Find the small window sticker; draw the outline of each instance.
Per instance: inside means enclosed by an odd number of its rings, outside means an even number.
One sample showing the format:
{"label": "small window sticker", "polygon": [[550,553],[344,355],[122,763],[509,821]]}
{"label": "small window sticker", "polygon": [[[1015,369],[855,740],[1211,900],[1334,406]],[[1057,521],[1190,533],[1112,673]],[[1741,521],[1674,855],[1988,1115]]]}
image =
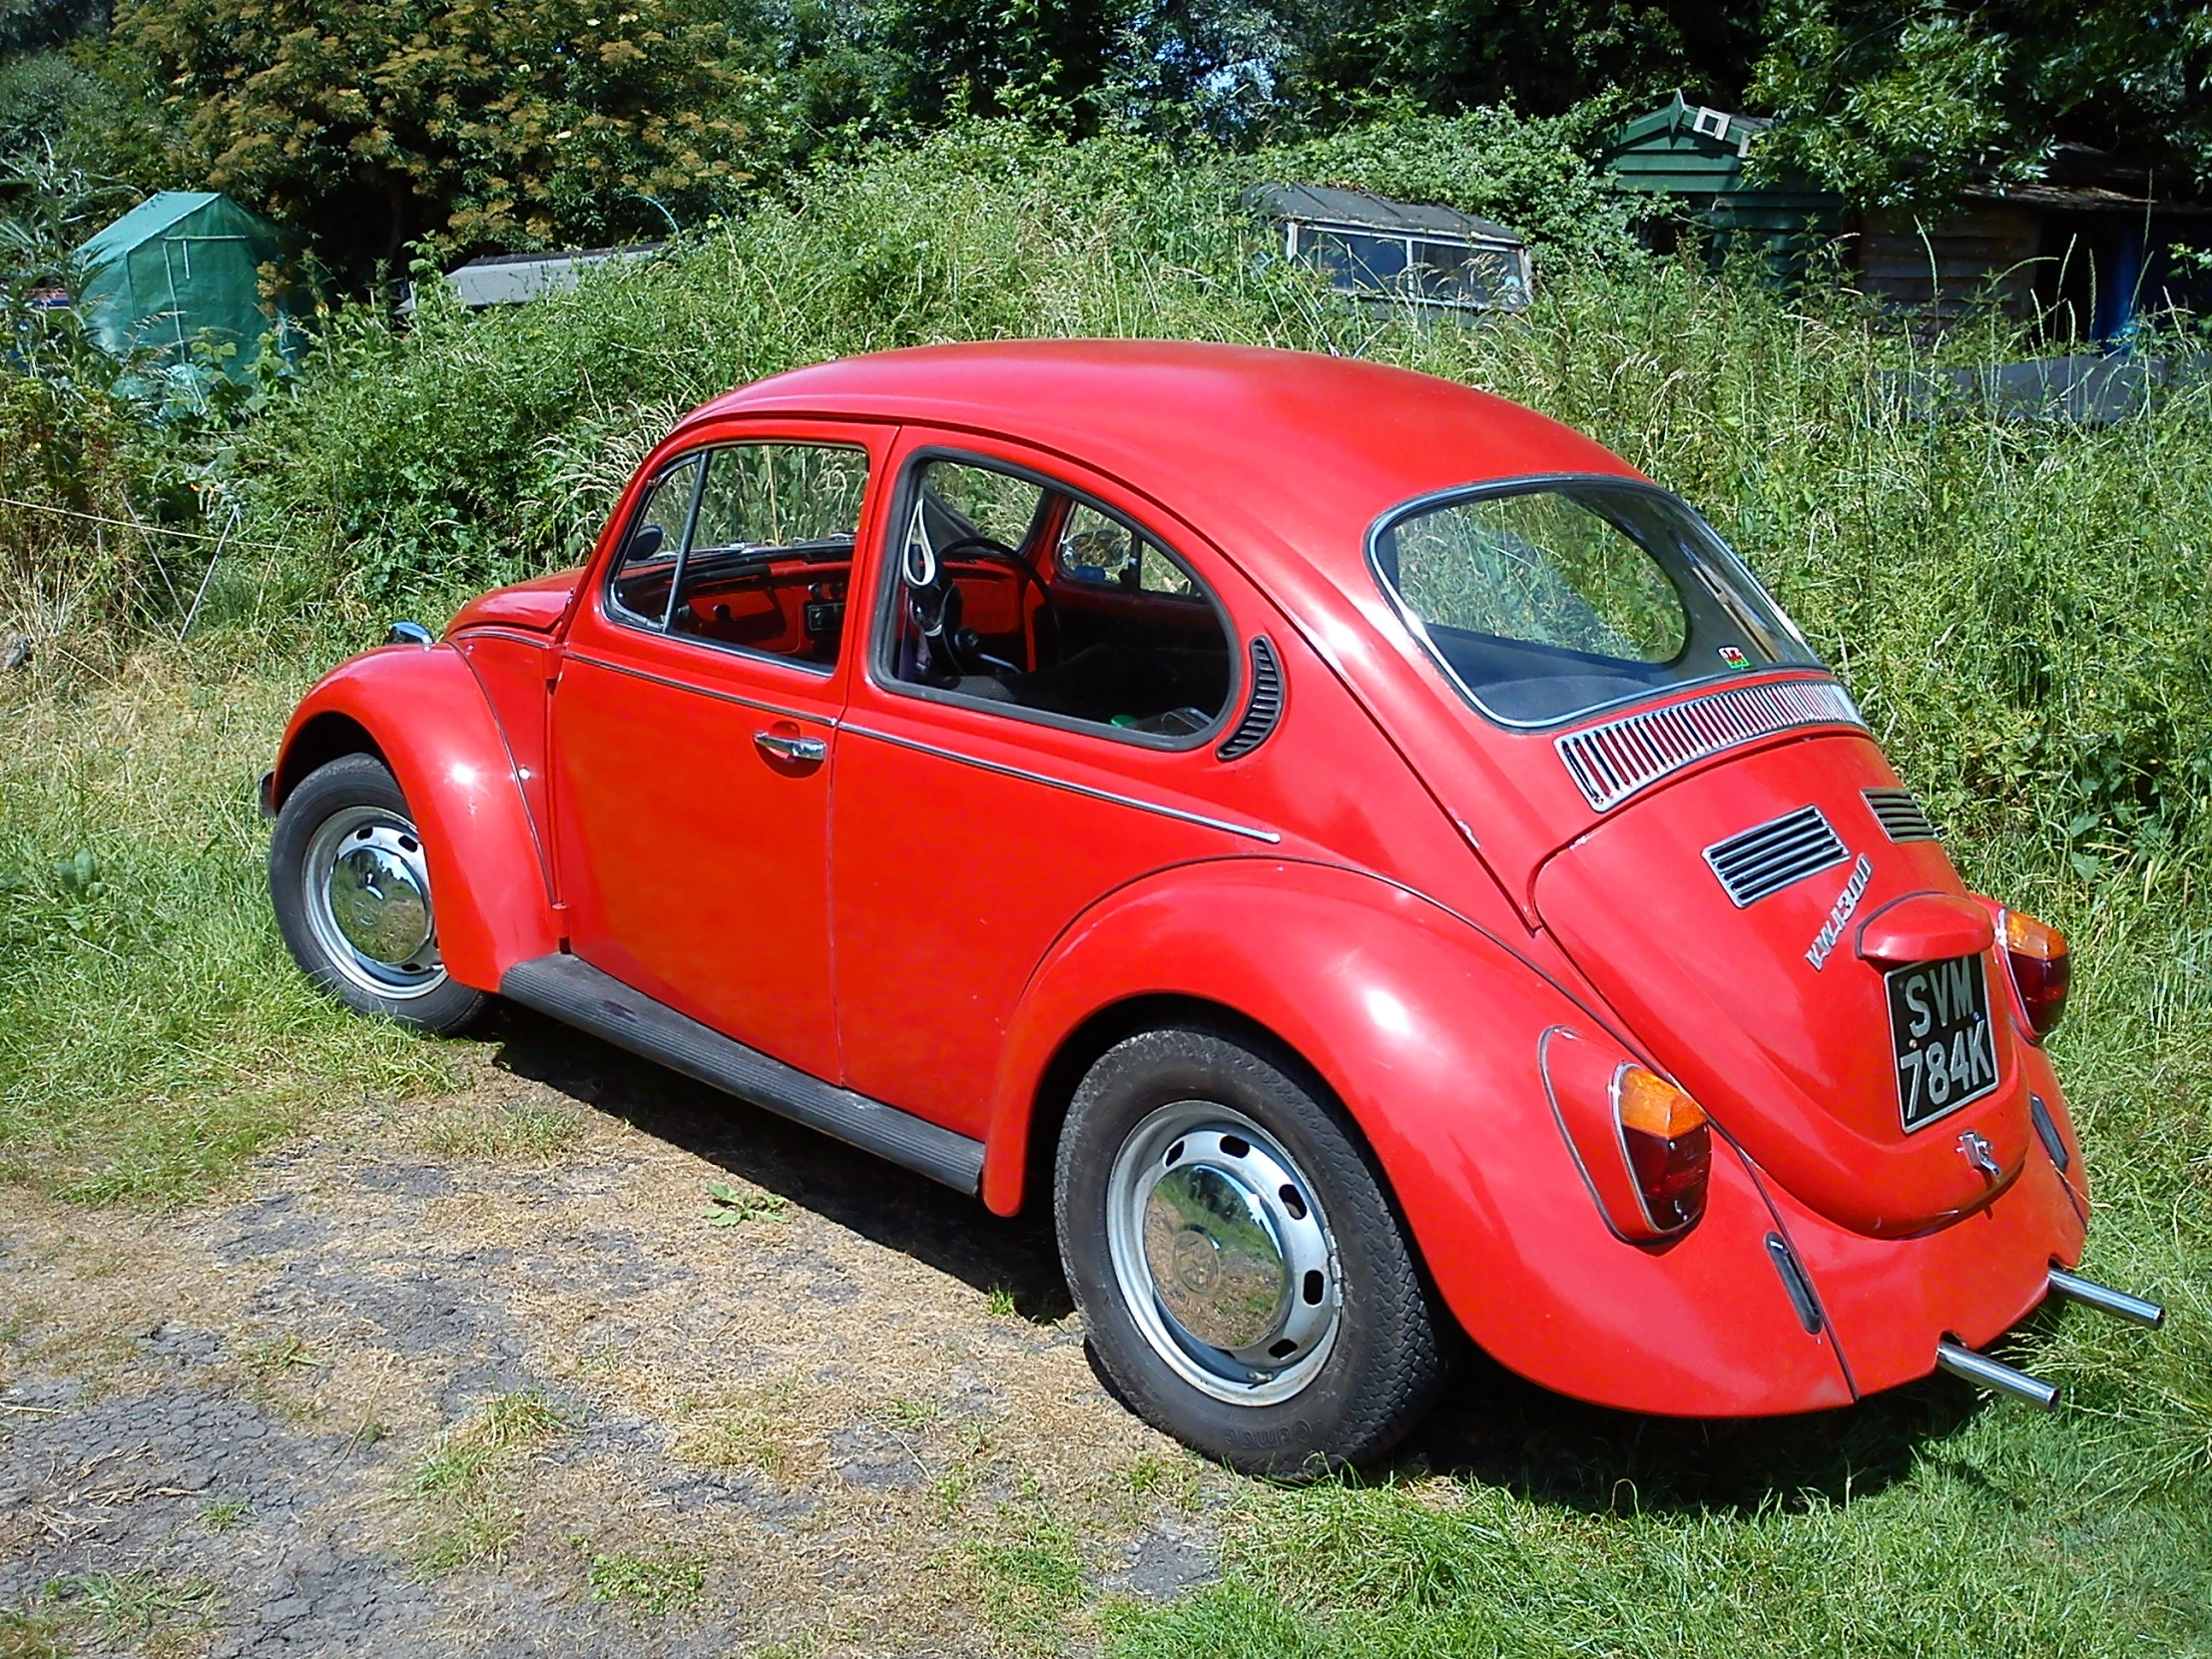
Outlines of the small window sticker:
{"label": "small window sticker", "polygon": [[1726,665],[1735,669],[1745,669],[1751,666],[1749,657],[1742,649],[1734,645],[1724,645],[1718,648],[1718,654]]}

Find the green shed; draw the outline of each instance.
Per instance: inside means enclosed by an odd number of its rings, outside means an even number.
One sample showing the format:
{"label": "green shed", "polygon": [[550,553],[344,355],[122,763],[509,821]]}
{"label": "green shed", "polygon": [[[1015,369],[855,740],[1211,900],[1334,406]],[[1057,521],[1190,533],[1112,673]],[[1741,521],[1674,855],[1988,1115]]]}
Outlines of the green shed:
{"label": "green shed", "polygon": [[258,355],[259,341],[280,318],[262,302],[259,267],[279,257],[282,239],[275,226],[216,192],[159,192],[89,239],[77,252],[86,274],[77,298],[90,332],[101,347],[124,359],[150,349],[167,369],[189,366],[194,339],[238,346],[225,369],[241,376]]}
{"label": "green shed", "polygon": [[1691,218],[1713,230],[1717,250],[1741,234],[1758,240],[1778,274],[1799,269],[1809,245],[1831,241],[1845,229],[1845,202],[1839,196],[1779,180],[1747,184],[1745,165],[1759,136],[1772,125],[1771,120],[1688,104],[1678,92],[1668,104],[1634,121],[1615,134],[1605,153],[1605,169],[1617,189],[1673,199]]}

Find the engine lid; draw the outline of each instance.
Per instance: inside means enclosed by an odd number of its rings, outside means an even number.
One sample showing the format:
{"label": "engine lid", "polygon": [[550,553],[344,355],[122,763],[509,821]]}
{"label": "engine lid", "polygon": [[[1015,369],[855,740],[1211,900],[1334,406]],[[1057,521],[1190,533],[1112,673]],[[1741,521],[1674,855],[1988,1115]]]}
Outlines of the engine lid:
{"label": "engine lid", "polygon": [[1924,833],[1881,750],[1859,735],[1821,736],[1749,753],[1637,798],[1549,859],[1538,872],[1534,895],[1544,925],[1657,1059],[1764,1168],[1813,1210],[1861,1233],[1891,1237],[1929,1232],[1983,1207],[2020,1172],[2030,1133],[2005,977],[1987,912],[1966,891],[1938,841]]}

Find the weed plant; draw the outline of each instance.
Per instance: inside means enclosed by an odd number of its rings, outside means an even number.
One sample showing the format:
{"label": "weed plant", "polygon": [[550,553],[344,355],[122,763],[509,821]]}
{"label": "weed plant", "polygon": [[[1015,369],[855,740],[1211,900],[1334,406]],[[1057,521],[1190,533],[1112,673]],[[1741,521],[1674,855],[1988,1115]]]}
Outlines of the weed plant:
{"label": "weed plant", "polygon": [[[0,687],[0,1153],[10,1173],[93,1202],[197,1193],[300,1114],[343,1092],[434,1085],[438,1048],[336,1016],[299,988],[269,923],[249,787],[312,668],[371,642],[394,611],[434,623],[479,586],[575,562],[636,459],[684,408],[743,379],[845,352],[937,340],[1035,335],[1167,335],[1362,353],[1496,390],[1587,431],[1702,508],[1772,586],[1846,681],[1970,879],[2063,925],[2076,942],[2077,1000],[2055,1043],[2097,1187],[2089,1272],[2164,1296],[2174,1317],[2157,1337],[2078,1313],[2035,1321],[2018,1351],[2073,1401],[2051,1419],[1984,1405],[1946,1378],[1808,1423],[1684,1426],[1587,1410],[1475,1370],[1468,1444],[1429,1444],[1422,1464],[1293,1491],[1247,1484],[1226,1517],[1223,1581],[1167,1609],[1114,1609],[1105,1638],[1127,1654],[1742,1653],[2056,1654],[2204,1650],[2212,1629],[2212,903],[2199,885],[2212,792],[2212,393],[2199,384],[2106,429],[1905,410],[1887,378],[1927,352],[1843,290],[1785,296],[1681,261],[1555,250],[1528,310],[1465,327],[1346,305],[1267,258],[1235,204],[1242,176],[1122,140],[1059,147],[1008,127],[973,127],[813,180],[794,197],[539,304],[470,316],[430,296],[407,330],[347,311],[289,394],[227,439],[226,480],[246,511],[189,649],[158,643],[128,609],[102,631],[63,628]],[[1091,1593],[1050,1576],[1015,1622],[1068,1617]],[[20,612],[45,569],[34,561],[3,600]]]}

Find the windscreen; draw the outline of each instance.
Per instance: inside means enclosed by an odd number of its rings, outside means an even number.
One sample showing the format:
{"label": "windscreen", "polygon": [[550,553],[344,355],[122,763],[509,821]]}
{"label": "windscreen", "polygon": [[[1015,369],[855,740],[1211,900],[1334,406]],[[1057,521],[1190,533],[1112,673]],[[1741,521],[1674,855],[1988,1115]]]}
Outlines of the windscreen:
{"label": "windscreen", "polygon": [[1777,666],[1820,667],[1810,647],[1727,546],[1687,506],[1661,490],[1598,480],[1484,489],[1419,505],[1384,523],[1372,543],[1377,575],[1404,618],[1469,700],[1491,718],[1510,725],[1545,725],[1653,692]]}

